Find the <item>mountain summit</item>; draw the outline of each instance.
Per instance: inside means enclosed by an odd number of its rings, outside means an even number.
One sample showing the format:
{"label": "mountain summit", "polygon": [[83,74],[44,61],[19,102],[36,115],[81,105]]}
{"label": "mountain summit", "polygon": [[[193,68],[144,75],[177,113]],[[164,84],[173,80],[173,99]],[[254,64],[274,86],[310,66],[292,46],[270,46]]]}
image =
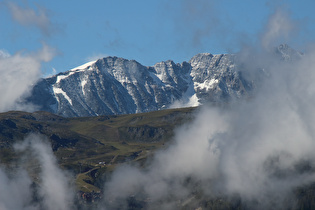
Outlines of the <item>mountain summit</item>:
{"label": "mountain summit", "polygon": [[[236,61],[236,55],[232,54],[221,54],[215,55],[208,53],[202,53],[194,56],[189,62],[175,63],[171,60],[157,63],[153,66],[149,67],[142,65],[136,61],[115,57],[108,57],[93,61],[54,76],[42,79],[34,86],[31,96],[26,100],[37,106],[39,110],[51,112],[66,117],[93,116],[115,114],[125,114],[146,112],[169,108],[192,106],[196,106],[206,103],[223,103],[232,98],[239,98],[244,95],[248,95],[253,88],[253,81],[249,81],[242,77]],[[291,49],[284,45],[277,48],[278,54],[287,60],[289,54],[292,54]]]}

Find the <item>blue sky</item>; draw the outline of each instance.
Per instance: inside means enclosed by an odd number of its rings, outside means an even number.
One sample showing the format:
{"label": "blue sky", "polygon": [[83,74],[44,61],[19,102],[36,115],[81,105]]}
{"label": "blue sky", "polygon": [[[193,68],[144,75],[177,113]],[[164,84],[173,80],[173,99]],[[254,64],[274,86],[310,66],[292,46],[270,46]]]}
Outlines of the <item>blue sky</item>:
{"label": "blue sky", "polygon": [[311,0],[295,1],[286,1],[222,0],[218,1],[212,0],[121,0],[76,0],[56,1],[46,0],[18,0],[14,1],[0,1],[0,51],[13,55],[19,52],[31,54],[41,49],[43,44],[55,50],[53,59],[41,65],[44,76],[51,73],[53,68],[58,72],[65,71],[99,57],[114,56],[137,60],[144,65],[153,65],[158,62],[171,59],[177,62],[187,61],[196,54],[202,52],[209,52],[215,54],[236,52],[240,50],[244,44],[250,45],[256,43],[261,37],[268,23],[268,18],[280,8],[285,14],[294,27],[289,30],[292,35],[278,38],[276,44],[286,42],[293,47],[302,50],[305,45],[314,41],[315,35],[315,1]]}

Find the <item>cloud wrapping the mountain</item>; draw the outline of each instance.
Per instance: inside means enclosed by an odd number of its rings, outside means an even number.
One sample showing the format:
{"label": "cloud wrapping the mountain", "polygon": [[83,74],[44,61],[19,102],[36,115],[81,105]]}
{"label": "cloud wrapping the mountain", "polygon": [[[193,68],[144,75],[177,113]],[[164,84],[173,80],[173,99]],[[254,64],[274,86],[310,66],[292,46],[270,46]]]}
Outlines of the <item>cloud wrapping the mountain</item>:
{"label": "cloud wrapping the mountain", "polygon": [[53,49],[45,44],[44,43],[42,49],[36,52],[27,54],[19,53],[11,56],[7,56],[0,58],[0,95],[1,99],[0,106],[0,111],[2,112],[12,110],[24,110],[31,111],[35,108],[31,105],[23,104],[23,99],[29,92],[31,88],[41,76],[41,63],[50,61],[53,57],[55,53],[54,49]]}
{"label": "cloud wrapping the mountain", "polygon": [[[208,197],[215,196],[223,196],[232,197],[237,195],[252,209],[262,208],[269,209],[273,207],[280,208],[284,206],[289,207],[295,204],[289,200],[295,188],[315,181],[315,174],[307,167],[314,168],[315,156],[313,150],[315,146],[315,112],[313,106],[315,99],[315,86],[313,82],[315,78],[315,53],[310,53],[294,63],[290,62],[277,62],[268,56],[263,57],[271,64],[266,66],[269,73],[254,98],[247,101],[235,102],[227,109],[203,107],[193,123],[182,127],[176,132],[175,143],[166,149],[157,153],[148,167],[144,168],[129,166],[122,166],[113,173],[111,182],[105,185],[105,198],[109,204],[114,201],[119,203],[130,196],[143,197],[149,201],[150,208],[162,207],[164,209],[173,209],[184,204],[191,197],[195,195],[196,189],[201,189]],[[259,53],[260,59],[265,54]],[[246,62],[256,62],[251,59]]]}
{"label": "cloud wrapping the mountain", "polygon": [[[191,198],[195,199],[200,191],[208,198],[215,197],[240,197],[247,205],[249,209],[264,209],[290,207],[294,205],[289,198],[296,187],[315,182],[315,176],[313,171],[315,160],[313,149],[315,145],[315,113],[314,109],[315,99],[315,50],[309,52],[298,60],[285,62],[276,60],[265,49],[282,37],[286,37],[293,27],[288,15],[277,11],[270,19],[262,36],[261,45],[263,49],[248,48],[240,52],[241,62],[246,69],[253,70],[254,77],[257,72],[263,72],[264,78],[258,86],[256,96],[245,101],[235,102],[224,108],[202,107],[193,123],[178,128],[172,144],[167,148],[159,151],[144,168],[124,164],[112,173],[111,181],[105,183],[104,200],[99,209],[118,207],[126,208],[128,198],[133,197],[146,200],[149,209],[171,209],[184,207],[190,203]],[[33,203],[30,196],[32,192],[30,179],[25,170],[20,169],[12,179],[4,170],[0,169],[0,190],[0,209],[37,209],[41,206],[45,209],[73,209],[73,193],[67,177],[58,167],[51,149],[39,137],[32,135],[21,144],[16,146],[17,151],[31,150],[41,166],[39,195],[42,199],[42,203]],[[38,53],[24,56],[20,54],[0,59],[0,73],[2,80],[0,84],[1,100],[0,109],[4,110],[17,106],[16,102],[20,99],[39,73],[40,62],[49,60],[52,55],[50,48],[46,46]],[[16,91],[15,86],[21,86]],[[22,71],[23,77],[19,76]]]}
{"label": "cloud wrapping the mountain", "polygon": [[113,173],[111,181],[105,184],[105,204],[110,208],[120,205],[131,197],[147,200],[147,205],[153,209],[172,209],[182,207],[189,203],[192,198],[196,198],[200,190],[206,195],[206,199],[219,196],[230,198],[239,197],[249,209],[263,209],[292,207],[296,204],[292,198],[295,188],[315,182],[314,170],[315,156],[313,150],[315,146],[315,113],[314,109],[315,99],[315,49],[311,50],[305,55],[297,59],[282,61],[271,55],[270,45],[276,42],[282,37],[287,38],[294,27],[289,15],[278,9],[270,18],[262,36],[261,43],[262,48],[257,47],[249,47],[239,53],[240,64],[251,72],[253,77],[260,77],[260,82],[257,87],[255,97],[242,101],[233,102],[227,107],[223,108],[203,107],[193,123],[182,127],[176,133],[173,145],[157,153],[147,167],[143,168],[132,166],[122,166]]}
{"label": "cloud wrapping the mountain", "polygon": [[261,41],[262,47],[266,50],[267,50],[274,46],[278,45],[280,40],[281,43],[286,42],[291,39],[293,35],[295,35],[294,31],[297,31],[297,22],[291,18],[289,12],[283,9],[284,8],[279,8],[274,11],[274,13],[270,15],[267,22],[264,33],[262,34]]}
{"label": "cloud wrapping the mountain", "polygon": [[[0,95],[1,99],[0,106],[0,112],[15,110],[34,111],[35,107],[30,104],[25,104],[24,99],[31,90],[32,87],[42,75],[41,70],[41,64],[44,62],[49,62],[56,55],[55,49],[42,42],[42,48],[36,51],[25,53],[21,51],[11,55],[4,50],[0,50]],[[4,4],[9,10],[12,17],[18,24],[25,26],[29,26],[37,28],[41,31],[43,35],[47,36],[51,35],[55,26],[50,20],[47,14],[47,10],[37,5],[37,11],[27,5],[23,7],[13,2],[5,1]]]}

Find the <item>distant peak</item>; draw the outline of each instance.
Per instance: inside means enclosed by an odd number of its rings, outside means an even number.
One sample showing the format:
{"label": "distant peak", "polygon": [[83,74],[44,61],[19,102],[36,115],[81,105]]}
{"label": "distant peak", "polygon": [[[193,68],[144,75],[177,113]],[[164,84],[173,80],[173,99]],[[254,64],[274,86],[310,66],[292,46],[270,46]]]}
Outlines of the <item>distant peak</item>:
{"label": "distant peak", "polygon": [[275,51],[281,55],[284,60],[290,60],[294,59],[299,58],[304,54],[290,47],[289,45],[285,44],[281,44],[277,47],[276,47]]}
{"label": "distant peak", "polygon": [[277,48],[276,46],[276,51],[280,52],[281,53],[285,53],[285,54],[289,53],[293,51],[296,51],[289,46],[290,45],[284,44],[280,44]]}
{"label": "distant peak", "polygon": [[289,49],[290,48],[289,45],[285,44],[280,44],[278,47],[278,49]]}

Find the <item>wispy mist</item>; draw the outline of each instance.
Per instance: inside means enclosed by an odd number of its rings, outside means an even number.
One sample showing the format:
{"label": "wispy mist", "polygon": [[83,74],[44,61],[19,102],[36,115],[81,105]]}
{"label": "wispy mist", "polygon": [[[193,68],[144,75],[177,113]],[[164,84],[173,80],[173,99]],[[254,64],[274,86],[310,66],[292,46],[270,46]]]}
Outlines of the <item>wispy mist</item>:
{"label": "wispy mist", "polygon": [[[174,2],[169,2],[164,6],[169,7],[167,16],[171,16],[171,21],[174,21],[174,31],[176,35],[177,43],[179,49],[194,49],[200,52],[210,48],[214,48],[214,46],[208,46],[208,40],[215,39],[218,43],[222,43],[228,40],[223,41],[222,34],[227,34],[229,29],[231,31],[230,23],[226,21],[222,21],[227,17],[225,15],[220,13],[221,9],[220,11],[217,1],[209,0],[200,0],[194,1],[188,0],[184,0],[179,3],[171,4]],[[175,15],[171,12],[172,10],[176,10]]]}
{"label": "wispy mist", "polygon": [[[52,151],[51,146],[46,138],[38,135],[32,134],[27,137],[24,141],[15,145],[16,152],[23,154],[20,166],[17,169],[8,171],[0,168],[0,182],[1,186],[0,191],[0,208],[4,210],[19,209],[27,209],[31,210],[44,209],[53,210],[57,209],[62,210],[74,209],[74,187],[69,175],[58,167],[55,157]],[[36,175],[34,171],[32,175],[29,174],[30,170],[25,166],[33,166],[37,164],[39,169],[38,178],[30,177]],[[37,184],[33,182],[36,180]]]}
{"label": "wispy mist", "polygon": [[157,153],[149,165],[143,168],[132,166],[122,166],[113,173],[111,181],[105,184],[105,204],[109,209],[117,206],[124,207],[122,203],[132,197],[140,198],[147,201],[148,208],[157,209],[172,209],[180,207],[189,203],[196,193],[202,191],[206,199],[223,196],[228,198],[239,197],[248,209],[279,209],[294,206],[293,192],[297,187],[309,184],[315,181],[314,167],[315,157],[313,150],[315,146],[315,113],[314,109],[315,91],[314,79],[315,75],[315,51],[309,51],[306,55],[294,57],[286,55],[281,59],[271,53],[276,49],[270,46],[282,39],[287,40],[295,29],[296,24],[291,21],[289,14],[277,9],[269,19],[261,37],[261,43],[256,46],[249,46],[238,55],[241,69],[250,71],[254,78],[260,78],[254,97],[241,101],[234,102],[224,108],[203,107],[194,122],[177,130],[174,142],[170,147]]}
{"label": "wispy mist", "polygon": [[0,112],[11,110],[25,110],[30,111],[34,110],[33,106],[24,104],[23,101],[24,97],[30,92],[31,88],[35,83],[41,76],[41,62],[46,62],[52,59],[54,55],[54,49],[53,49],[45,44],[43,46],[39,51],[32,53],[25,54],[21,52],[14,55],[6,56],[0,57],[0,95],[1,99],[0,104]]}
{"label": "wispy mist", "polygon": [[10,175],[7,173],[1,168],[0,169],[0,182],[1,186],[0,191],[0,208],[4,210],[17,209],[23,209],[25,206],[25,209],[31,209],[32,205],[34,207],[31,202],[32,200],[31,184],[32,182],[25,170],[21,170],[14,174],[15,175]]}
{"label": "wispy mist", "polygon": [[265,30],[261,38],[261,43],[264,50],[267,50],[282,43],[286,43],[293,38],[296,34],[298,30],[298,25],[297,21],[292,19],[289,12],[285,8],[281,7],[282,8],[277,8],[269,17],[266,25],[264,29]]}
{"label": "wispy mist", "polygon": [[[314,109],[315,99],[315,49],[311,49],[302,56],[294,58],[284,56],[282,60],[272,54],[273,46],[281,40],[289,40],[292,33],[296,32],[297,26],[288,13],[281,9],[275,11],[269,18],[258,43],[254,46],[248,45],[238,54],[239,70],[250,74],[249,78],[260,79],[254,96],[242,101],[236,101],[223,108],[203,106],[192,123],[178,128],[172,143],[165,149],[158,151],[144,166],[124,165],[116,169],[108,182],[104,183],[104,201],[99,205],[99,209],[127,209],[128,199],[133,198],[145,201],[146,208],[153,209],[171,209],[185,207],[202,195],[202,199],[221,197],[227,198],[238,197],[248,209],[278,209],[294,206],[293,192],[297,187],[306,185],[315,181],[314,167],[315,161],[315,113]],[[73,209],[73,191],[69,179],[65,173],[59,169],[49,145],[40,137],[31,134],[23,143],[16,146],[17,151],[30,151],[41,166],[38,189],[38,201],[33,200],[32,180],[25,169],[19,169],[13,176],[3,169],[0,169],[0,209]],[[17,107],[18,102],[38,77],[41,62],[50,60],[54,52],[45,45],[39,52],[25,55],[20,53],[12,56],[1,56],[0,61],[0,94],[1,99],[0,112]],[[202,204],[197,202],[192,206],[197,207]],[[207,35],[209,31],[200,31]],[[201,39],[196,37],[196,43]]]}
{"label": "wispy mist", "polygon": [[[119,202],[131,196],[142,196],[149,201],[150,209],[160,207],[173,209],[181,205],[193,195],[196,190],[201,190],[209,198],[219,196],[240,196],[243,202],[252,209],[263,209],[291,207],[295,204],[289,199],[295,188],[315,181],[314,167],[315,157],[313,150],[315,146],[315,114],[313,106],[315,98],[315,86],[313,82],[315,78],[315,54],[309,54],[294,63],[278,62],[269,57],[268,74],[254,98],[241,102],[235,102],[225,109],[204,107],[193,123],[185,126],[177,131],[174,144],[165,150],[158,152],[147,168],[124,166],[116,170],[112,176],[112,181],[105,185],[105,198],[108,204]],[[255,62],[251,60],[247,62]]]}
{"label": "wispy mist", "polygon": [[[31,90],[32,87],[42,75],[41,68],[43,62],[48,62],[52,60],[56,53],[55,49],[42,42],[42,48],[31,52],[26,52],[22,49],[18,52],[12,55],[5,50],[0,50],[0,95],[1,99],[0,106],[0,112],[12,110],[21,110],[32,111],[36,109],[32,104],[25,104],[24,100]],[[51,23],[46,10],[38,5],[36,6],[37,10],[33,9],[26,3],[25,8],[13,2],[4,1],[3,5],[9,10],[12,17],[15,22],[20,25],[39,29],[43,35],[47,36],[51,35],[54,30],[55,25]]]}
{"label": "wispy mist", "polygon": [[36,9],[31,8],[28,4],[23,5],[25,6],[20,6],[20,5],[10,1],[5,1],[5,5],[10,11],[13,20],[26,27],[31,27],[39,29],[43,35],[48,36],[50,36],[56,29],[55,25],[52,23],[48,14],[49,12],[43,7],[42,7],[38,4],[35,5]]}

